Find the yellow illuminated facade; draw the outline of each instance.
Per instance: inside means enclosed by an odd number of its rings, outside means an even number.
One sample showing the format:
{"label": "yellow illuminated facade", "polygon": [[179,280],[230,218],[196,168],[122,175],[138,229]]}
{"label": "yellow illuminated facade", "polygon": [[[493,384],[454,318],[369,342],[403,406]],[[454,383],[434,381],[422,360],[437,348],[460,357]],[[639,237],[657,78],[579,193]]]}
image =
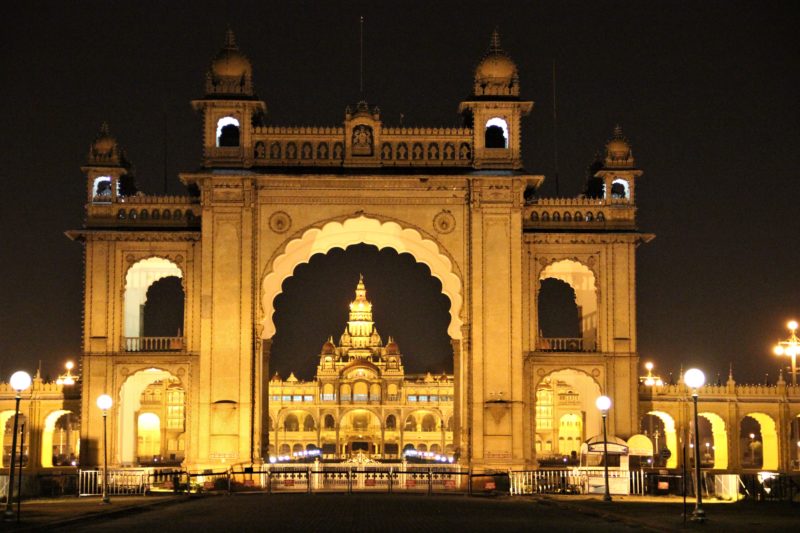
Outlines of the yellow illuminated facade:
{"label": "yellow illuminated facade", "polygon": [[269,455],[287,456],[303,450],[321,449],[324,459],[347,458],[359,453],[378,459],[396,459],[407,449],[453,455],[453,376],[445,374],[412,376],[405,373],[399,346],[390,336],[385,344],[373,321],[372,304],[367,298],[365,282],[361,277],[355,291],[355,298],[350,304],[349,319],[337,345],[331,337],[323,344],[314,381],[301,382],[292,373],[285,381],[276,376],[269,381]]}

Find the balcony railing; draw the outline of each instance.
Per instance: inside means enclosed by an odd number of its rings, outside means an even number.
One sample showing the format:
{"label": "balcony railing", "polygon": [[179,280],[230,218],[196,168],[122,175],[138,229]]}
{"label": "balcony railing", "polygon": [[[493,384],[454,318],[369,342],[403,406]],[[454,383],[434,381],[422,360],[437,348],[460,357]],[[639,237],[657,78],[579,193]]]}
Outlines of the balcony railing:
{"label": "balcony railing", "polygon": [[537,347],[538,351],[553,352],[586,352],[595,351],[594,343],[584,343],[584,339],[580,338],[541,338],[538,340]]}
{"label": "balcony railing", "polygon": [[184,350],[185,342],[183,337],[125,337],[125,351],[132,352],[179,352]]}

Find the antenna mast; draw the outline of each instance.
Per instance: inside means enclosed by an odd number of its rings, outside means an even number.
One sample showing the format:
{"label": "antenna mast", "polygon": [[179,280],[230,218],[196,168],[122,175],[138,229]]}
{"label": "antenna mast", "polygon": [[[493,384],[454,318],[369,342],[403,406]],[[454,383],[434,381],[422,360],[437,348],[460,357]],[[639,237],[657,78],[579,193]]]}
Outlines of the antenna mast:
{"label": "antenna mast", "polygon": [[556,194],[558,198],[560,193],[559,188],[559,174],[558,151],[558,134],[557,111],[556,71],[556,62],[553,58],[552,76],[553,98],[553,135],[554,157],[555,178]]}
{"label": "antenna mast", "polygon": [[360,18],[360,91],[361,101],[365,101],[365,67],[364,34],[364,18],[363,14]]}

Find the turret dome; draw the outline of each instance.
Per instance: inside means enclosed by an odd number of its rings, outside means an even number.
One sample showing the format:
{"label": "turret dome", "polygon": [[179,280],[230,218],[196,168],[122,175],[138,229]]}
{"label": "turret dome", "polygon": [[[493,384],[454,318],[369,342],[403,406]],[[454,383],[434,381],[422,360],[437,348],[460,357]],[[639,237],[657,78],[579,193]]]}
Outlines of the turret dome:
{"label": "turret dome", "polygon": [[519,82],[517,66],[501,48],[499,32],[496,28],[493,33],[489,50],[475,69],[475,77],[474,92],[476,96],[519,96]]}
{"label": "turret dome", "polygon": [[212,61],[211,68],[212,75],[222,77],[235,77],[252,76],[252,66],[249,60],[240,51],[235,41],[235,37],[233,31],[228,29],[226,33],[226,41],[224,46]]}

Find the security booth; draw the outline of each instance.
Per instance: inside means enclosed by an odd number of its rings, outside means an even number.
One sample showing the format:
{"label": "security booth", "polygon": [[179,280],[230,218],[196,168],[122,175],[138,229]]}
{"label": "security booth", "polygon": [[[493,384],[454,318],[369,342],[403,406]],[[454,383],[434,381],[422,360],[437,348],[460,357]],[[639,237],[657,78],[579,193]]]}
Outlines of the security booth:
{"label": "security booth", "polygon": [[629,447],[623,439],[610,435],[605,443],[601,434],[590,438],[581,445],[580,468],[583,485],[583,492],[589,494],[603,494],[605,490],[605,466],[604,461],[607,456],[609,490],[612,495],[625,495],[630,494],[629,459]]}

